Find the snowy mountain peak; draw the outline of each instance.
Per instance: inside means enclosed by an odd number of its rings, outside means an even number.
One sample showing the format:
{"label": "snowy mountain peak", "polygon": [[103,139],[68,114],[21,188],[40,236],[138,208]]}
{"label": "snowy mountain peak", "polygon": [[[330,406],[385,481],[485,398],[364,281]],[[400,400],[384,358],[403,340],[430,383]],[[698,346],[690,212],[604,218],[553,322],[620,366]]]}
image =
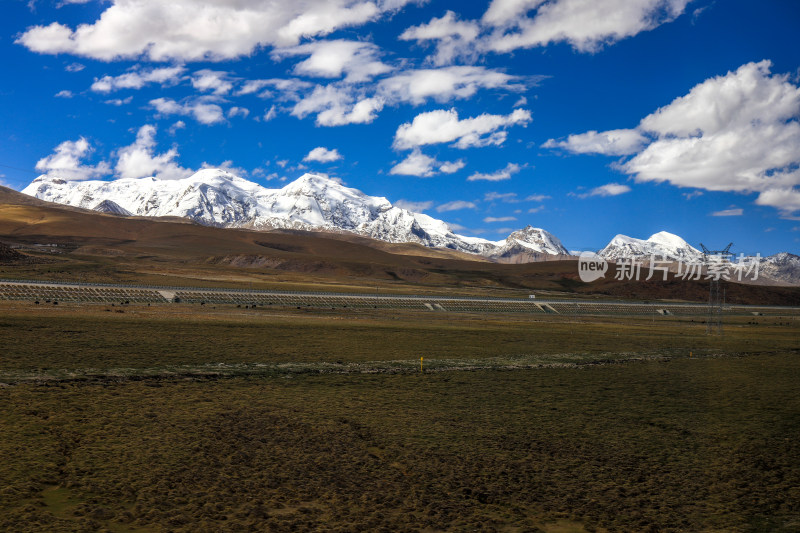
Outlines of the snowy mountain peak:
{"label": "snowy mountain peak", "polygon": [[34,179],[32,183],[46,183],[59,184],[63,184],[68,183],[64,180],[56,177],[49,176],[45,174],[41,175]]}
{"label": "snowy mountain peak", "polygon": [[[212,187],[223,188],[234,187],[249,191],[253,191],[261,187],[256,184],[240,177],[224,169],[212,168],[206,168],[198,171],[186,178],[179,180],[175,180],[175,183],[185,187],[193,186],[198,187]],[[142,178],[153,183],[164,182],[156,178]]]}
{"label": "snowy mountain peak", "polygon": [[792,263],[800,265],[800,256],[791,253],[785,252],[781,252],[766,258],[764,260],[772,263],[779,264]]}
{"label": "snowy mountain peak", "polygon": [[536,228],[529,225],[522,230],[514,231],[503,241],[497,243],[498,247],[489,256],[496,261],[510,263],[524,263],[539,260],[548,256],[571,255],[568,251],[554,235],[540,228]]}
{"label": "snowy mountain peak", "polygon": [[506,241],[494,242],[479,238],[456,235],[443,221],[393,206],[386,198],[370,196],[356,189],[346,187],[338,180],[315,174],[306,174],[280,189],[268,189],[221,169],[207,168],[181,180],[160,180],[155,178],[123,179],[112,181],[67,181],[50,177],[37,178],[21,192],[41,199],[88,209],[99,207],[106,212],[144,216],[175,216],[189,218],[204,225],[261,229],[279,228],[308,230],[345,231],[393,243],[409,242],[488,256],[517,250],[530,254],[567,254],[559,240],[545,230],[529,227],[514,233]]}
{"label": "snowy mountain peak", "polygon": [[[190,176],[178,181],[203,182],[208,182],[215,179],[232,181],[240,178],[226,170],[218,168],[205,168],[200,170],[199,170]],[[150,180],[157,181],[157,178],[151,177]]]}
{"label": "snowy mountain peak", "polygon": [[654,256],[679,261],[691,261],[702,258],[702,253],[688,244],[685,240],[678,236],[666,231],[662,231],[654,234],[646,240],[639,239],[620,234],[616,235],[607,246],[597,253],[608,260],[616,260]]}
{"label": "snowy mountain peak", "polygon": [[325,176],[307,173],[283,187],[280,191],[284,196],[306,197],[329,202],[367,204],[378,210],[392,206],[386,198],[368,196],[360,190],[346,187],[338,180],[329,178]]}
{"label": "snowy mountain peak", "polygon": [[113,201],[106,199],[101,202],[92,209],[95,211],[110,214],[122,216],[130,216],[133,214],[123,208]]}
{"label": "snowy mountain peak", "polygon": [[558,238],[545,230],[528,225],[523,229],[511,233],[504,243],[508,246],[516,244],[533,252],[555,255],[569,255],[569,253]]}
{"label": "snowy mountain peak", "polygon": [[331,179],[318,175],[307,173],[286,185],[281,189],[288,194],[302,194],[311,195],[319,193],[323,193],[329,188],[344,188],[341,184]]}
{"label": "snowy mountain peak", "polygon": [[340,181],[324,175],[309,173],[305,173],[294,181],[290,183],[287,187],[294,185],[307,185],[321,189],[329,186],[340,187],[344,188]]}
{"label": "snowy mountain peak", "polygon": [[692,248],[684,239],[674,234],[665,231],[661,231],[652,235],[647,241],[656,244],[675,249],[684,248]]}
{"label": "snowy mountain peak", "polygon": [[781,284],[797,285],[800,284],[800,256],[790,253],[783,252],[761,259],[759,267],[759,276],[776,281]]}

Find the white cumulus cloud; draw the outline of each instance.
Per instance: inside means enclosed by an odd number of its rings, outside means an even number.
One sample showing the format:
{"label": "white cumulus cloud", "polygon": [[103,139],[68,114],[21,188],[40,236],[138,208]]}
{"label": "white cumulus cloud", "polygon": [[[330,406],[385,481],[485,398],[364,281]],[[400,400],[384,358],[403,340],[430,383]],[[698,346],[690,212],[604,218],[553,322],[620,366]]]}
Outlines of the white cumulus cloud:
{"label": "white cumulus cloud", "polygon": [[[791,214],[800,211],[800,189],[787,187],[772,187],[760,193],[755,202],[758,205],[770,206],[780,209],[788,218],[799,219]],[[798,182],[800,184],[800,176],[797,176]]]}
{"label": "white cumulus cloud", "polygon": [[[250,80],[236,94],[247,94],[261,91],[260,96],[276,96],[285,101],[296,101],[290,114],[302,118],[312,114],[316,115],[316,124],[322,126],[336,126],[348,124],[371,123],[385,106],[406,103],[420,105],[431,99],[441,102],[469,98],[482,89],[495,89],[505,91],[520,91],[537,81],[536,77],[522,78],[484,67],[458,66],[430,69],[410,69],[396,73],[372,83],[355,83],[352,77],[360,72],[356,78],[361,80],[364,70],[348,70],[347,64],[340,61],[320,62],[312,67],[318,76],[329,75],[333,77],[348,74],[343,80],[325,85],[302,85],[290,80]],[[308,45],[302,45],[297,49],[310,50],[322,43],[312,43]]]}
{"label": "white cumulus cloud", "polygon": [[484,200],[488,202],[501,201],[507,203],[517,203],[518,201],[517,194],[512,192],[506,193],[501,193],[492,191],[484,194]]}
{"label": "white cumulus cloud", "polygon": [[179,120],[174,123],[168,128],[168,133],[173,136],[177,133],[178,130],[185,129],[186,127],[186,123],[181,120]]}
{"label": "white cumulus cloud", "polygon": [[337,149],[330,149],[323,147],[316,147],[309,152],[302,160],[308,162],[313,161],[326,163],[340,160],[344,157],[339,153]]}
{"label": "white cumulus cloud", "polygon": [[551,196],[542,194],[534,194],[526,197],[524,201],[541,202],[552,197]]}
{"label": "white cumulus cloud", "polygon": [[152,125],[144,125],[138,131],[136,141],[132,144],[122,148],[117,151],[118,160],[115,166],[115,172],[121,178],[131,178],[154,177],[167,180],[180,179],[187,177],[192,174],[192,170],[181,167],[175,160],[179,156],[177,148],[173,147],[165,153],[155,154],[156,143],[155,136],[157,129]]}
{"label": "white cumulus cloud", "polygon": [[192,99],[182,102],[178,102],[171,99],[162,97],[149,101],[150,105],[160,114],[165,116],[174,115],[179,115],[192,116],[199,122],[203,124],[209,125],[225,121],[224,113],[221,107],[214,103],[201,99]]}
{"label": "white cumulus cloud", "polygon": [[548,147],[560,146],[579,153],[593,152],[621,156],[630,148],[631,158],[615,166],[620,170],[633,176],[637,182],[664,182],[685,188],[758,194],[755,204],[772,206],[789,216],[800,208],[800,88],[785,75],[771,73],[771,61],[763,61],[744,64],[735,71],[708,79],[692,88],[688,93],[643,118],[634,130],[613,130],[601,133],[591,132],[570,137],[562,142],[548,141]]}
{"label": "white cumulus cloud", "polygon": [[770,61],[745,64],[734,72],[707,80],[696,86],[687,94],[643,119],[640,124],[640,129],[654,136],[656,140],[620,167],[638,181],[667,182],[680,187],[700,188],[714,191],[759,192],[759,205],[772,205],[786,212],[792,212],[794,203],[785,201],[800,184],[800,88],[791,82],[787,75],[770,75]]}
{"label": "white cumulus cloud", "polygon": [[210,92],[216,95],[223,95],[229,93],[233,87],[233,82],[228,79],[229,73],[222,71],[216,71],[208,69],[204,69],[196,72],[192,75],[191,82],[193,87],[199,91],[204,92]]}
{"label": "white cumulus cloud", "polygon": [[366,42],[343,40],[332,40],[307,43],[293,47],[275,49],[272,53],[273,58],[278,59],[294,56],[308,56],[308,58],[296,64],[293,69],[295,74],[305,76],[329,78],[338,78],[346,74],[346,81],[353,82],[360,82],[369,80],[376,76],[389,72],[392,68],[378,60],[379,49],[376,45]]}
{"label": "white cumulus cloud", "polygon": [[384,103],[382,99],[374,97],[368,97],[355,91],[352,87],[348,86],[330,84],[325,86],[317,85],[313,91],[302,99],[293,107],[291,114],[300,118],[316,113],[316,123],[321,126],[338,126],[348,124],[357,124],[370,123],[377,117],[377,113],[383,109]]}
{"label": "white cumulus cloud", "polygon": [[105,100],[104,103],[111,105],[117,106],[117,107],[128,104],[132,101],[133,97],[129,96],[121,100],[120,98]]}
{"label": "white cumulus cloud", "polygon": [[596,187],[585,193],[577,194],[573,195],[582,198],[586,198],[598,196],[601,197],[605,197],[616,196],[630,192],[631,188],[627,185],[616,183],[609,183],[604,185]]}
{"label": "white cumulus cloud", "polygon": [[482,45],[486,48],[496,52],[509,52],[519,48],[530,48],[558,42],[567,42],[581,52],[593,52],[599,50],[603,45],[613,43],[671,21],[682,14],[690,0],[493,0],[482,18],[482,23],[495,29]]}
{"label": "white cumulus cloud", "polygon": [[295,46],[304,38],[323,36],[342,28],[362,25],[403,7],[408,0],[308,0],[286,1],[248,0],[225,1],[221,0],[110,0],[110,4],[93,23],[81,24],[75,29],[58,22],[30,27],[16,40],[32,51],[51,54],[67,53],[107,61],[116,59],[145,57],[153,61],[176,60],[190,61],[231,59],[250,54],[262,46]]}
{"label": "white cumulus cloud", "polygon": [[477,172],[468,177],[466,181],[477,181],[481,180],[488,181],[501,181],[510,179],[513,174],[518,173],[521,167],[517,164],[509,163],[503,169],[490,173],[481,173]]}
{"label": "white cumulus cloud", "polygon": [[501,144],[505,141],[507,133],[502,128],[513,125],[520,125],[525,126],[531,119],[530,111],[523,109],[516,109],[508,115],[501,115],[483,114],[476,117],[459,119],[456,109],[438,110],[422,113],[416,116],[411,123],[405,123],[399,126],[395,135],[393,146],[398,149],[408,149],[425,145],[452,142],[456,148],[466,148]]}
{"label": "white cumulus cloud", "polygon": [[82,137],[75,141],[64,141],[57,146],[52,154],[37,161],[35,169],[51,177],[56,177],[67,180],[78,181],[104,177],[110,173],[110,165],[106,162],[101,162],[94,166],[85,164],[84,161],[94,150],[86,138]]}
{"label": "white cumulus cloud", "polygon": [[500,89],[508,91],[523,91],[528,84],[535,84],[540,78],[533,77],[526,80],[504,72],[479,66],[451,66],[431,69],[409,69],[379,81],[378,94],[393,102],[409,102],[415,105],[420,105],[431,99],[440,102],[470,98],[481,89]]}
{"label": "white cumulus cloud", "polygon": [[436,211],[441,213],[442,212],[447,212],[466,209],[475,209],[478,207],[474,202],[461,200],[454,200],[437,206]]}
{"label": "white cumulus cloud", "polygon": [[464,160],[450,161],[439,161],[435,158],[425,155],[417,148],[412,151],[406,158],[397,164],[390,170],[390,174],[395,175],[408,175],[422,177],[430,177],[440,173],[451,174],[456,172],[465,166]]}
{"label": "white cumulus cloud", "polygon": [[637,130],[625,129],[618,129],[601,132],[589,131],[585,133],[569,135],[566,140],[560,141],[550,139],[543,144],[543,148],[561,148],[571,152],[580,154],[593,153],[608,155],[630,155],[638,152],[649,142],[648,138]]}
{"label": "white cumulus cloud", "polygon": [[487,217],[482,220],[486,223],[508,222],[517,220],[516,219],[516,217],[510,216],[506,216],[502,217]]}
{"label": "white cumulus cloud", "polygon": [[718,211],[711,213],[711,216],[720,217],[735,216],[739,216],[743,215],[743,208],[731,208],[727,209]]}
{"label": "white cumulus cloud", "polygon": [[249,109],[237,106],[233,106],[228,110],[227,114],[228,118],[240,117],[245,118],[250,114]]}
{"label": "white cumulus cloud", "polygon": [[295,101],[300,100],[300,94],[305,91],[314,87],[313,83],[293,78],[282,79],[280,78],[273,78],[269,79],[261,79],[247,80],[234,95],[239,96],[261,92],[257,95],[263,98],[271,97],[275,96],[273,90],[278,91],[278,95],[280,100]]}
{"label": "white cumulus cloud", "polygon": [[267,110],[265,110],[265,112],[261,120],[267,122],[273,119],[277,116],[277,110],[275,105],[273,105]]}
{"label": "white cumulus cloud", "polygon": [[412,40],[423,43],[433,41],[436,46],[436,53],[428,60],[435,65],[443,65],[452,63],[456,58],[464,58],[469,59],[475,57],[476,53],[473,44],[480,32],[480,27],[476,22],[459,20],[457,15],[452,11],[448,11],[440,18],[433,18],[428,23],[408,28],[400,35],[398,39],[408,41]]}
{"label": "white cumulus cloud", "polygon": [[107,93],[122,89],[140,89],[146,85],[152,83],[156,83],[164,85],[170,85],[178,82],[186,69],[182,66],[176,66],[147,69],[135,69],[117,76],[111,76],[107,75],[95,80],[91,87],[92,92]]}

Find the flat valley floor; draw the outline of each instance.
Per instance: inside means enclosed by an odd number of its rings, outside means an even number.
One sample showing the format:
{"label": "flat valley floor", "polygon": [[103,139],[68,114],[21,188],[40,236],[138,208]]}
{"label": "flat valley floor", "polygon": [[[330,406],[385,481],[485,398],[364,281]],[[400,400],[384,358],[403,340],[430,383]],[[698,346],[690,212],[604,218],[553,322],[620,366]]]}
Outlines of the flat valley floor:
{"label": "flat valley floor", "polygon": [[188,305],[41,305],[0,301],[0,530],[9,531],[704,531],[800,531],[800,315],[739,317],[725,321],[723,336],[708,336],[702,321],[664,317],[644,319],[363,311],[337,312]]}

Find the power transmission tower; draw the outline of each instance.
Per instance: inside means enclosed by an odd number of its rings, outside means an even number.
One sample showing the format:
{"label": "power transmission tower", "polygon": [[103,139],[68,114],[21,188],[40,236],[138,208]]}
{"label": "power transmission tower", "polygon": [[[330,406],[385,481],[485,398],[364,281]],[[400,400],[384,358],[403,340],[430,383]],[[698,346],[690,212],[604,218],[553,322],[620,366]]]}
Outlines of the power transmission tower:
{"label": "power transmission tower", "polygon": [[[723,335],[723,330],[722,317],[725,300],[724,289],[720,290],[720,276],[710,276],[709,299],[707,322],[707,335],[711,335],[715,333],[721,336]],[[703,252],[704,264],[707,266],[711,264],[721,264],[729,261],[733,254],[729,251],[733,243],[729,243],[723,250],[710,250],[700,243]]]}

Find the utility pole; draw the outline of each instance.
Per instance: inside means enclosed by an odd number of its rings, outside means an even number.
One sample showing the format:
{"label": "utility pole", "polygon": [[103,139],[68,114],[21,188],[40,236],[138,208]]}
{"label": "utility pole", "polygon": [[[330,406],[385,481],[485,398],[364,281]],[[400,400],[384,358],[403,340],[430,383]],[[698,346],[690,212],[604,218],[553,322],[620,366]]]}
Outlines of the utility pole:
{"label": "utility pole", "polygon": [[[724,297],[720,293],[720,276],[714,275],[710,277],[708,314],[707,319],[707,335],[712,335],[716,331],[717,335],[723,336],[722,316],[724,304]],[[713,263],[721,264],[729,261],[730,258],[733,254],[729,251],[733,243],[731,242],[722,250],[710,250],[700,243],[703,252],[704,264],[707,266]],[[724,287],[721,293],[724,295]]]}

